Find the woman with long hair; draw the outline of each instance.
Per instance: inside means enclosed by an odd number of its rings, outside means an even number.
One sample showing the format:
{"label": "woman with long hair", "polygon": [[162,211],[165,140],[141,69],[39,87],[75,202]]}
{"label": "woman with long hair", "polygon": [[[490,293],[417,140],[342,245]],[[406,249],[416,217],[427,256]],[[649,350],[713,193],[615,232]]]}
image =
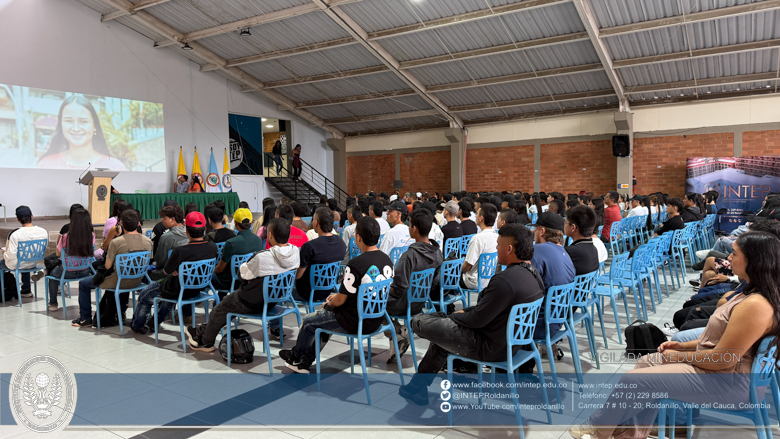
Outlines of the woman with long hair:
{"label": "woman with long hair", "polygon": [[521,198],[515,201],[514,208],[517,214],[517,223],[522,225],[526,225],[531,223],[530,219],[528,215],[528,209],[525,200]]}
{"label": "woman with long hair", "polygon": [[37,167],[45,169],[71,169],[104,168],[120,171],[127,170],[122,162],[111,157],[101,125],[96,111],[92,104],[82,94],[74,94],[63,101],[59,110],[55,132],[51,139],[48,149],[38,161]]}
{"label": "woman with long hair", "polygon": [[[93,256],[95,239],[90,213],[83,208],[74,210],[70,217],[70,224],[68,232],[60,237],[56,249],[56,256],[61,257],[63,250],[67,256],[81,257],[89,257]],[[49,311],[55,311],[59,309],[58,304],[59,280],[49,279]],[[86,268],[78,271],[68,271],[64,274],[66,279],[74,279],[84,277],[91,273],[90,268]],[[59,265],[53,269],[49,276],[59,279],[63,271],[63,266]]]}
{"label": "woman with long hair", "polygon": [[603,226],[605,222],[605,211],[604,202],[602,198],[598,197],[593,197],[589,203],[589,207],[593,208],[596,215],[596,222],[595,227],[597,230],[599,226]]}
{"label": "woman with long hair", "polygon": [[541,214],[543,211],[542,196],[538,193],[533,193],[531,196],[531,204],[530,209],[531,213]]}
{"label": "woman with long hair", "polygon": [[282,145],[280,140],[277,140],[272,148],[273,159],[276,164],[276,175],[277,177],[281,176],[281,171],[283,166],[281,157],[282,151]]}
{"label": "woman with long hair", "polygon": [[270,206],[265,208],[263,214],[262,223],[258,230],[256,234],[263,239],[267,239],[267,228],[271,221],[275,218],[277,207],[275,206]]}
{"label": "woman with long hair", "polygon": [[300,177],[302,169],[302,164],[300,156],[301,152],[301,145],[297,144],[292,152],[292,165],[294,173],[293,178],[295,181]]}
{"label": "woman with long hair", "polygon": [[201,177],[198,175],[193,175],[192,180],[192,182],[188,190],[188,193],[200,193],[204,192],[204,190]]}
{"label": "woman with long hair", "polygon": [[[726,405],[740,406],[750,402],[750,372],[757,349],[763,338],[774,336],[769,348],[777,346],[780,339],[780,285],[777,280],[780,269],[780,240],[774,235],[763,232],[749,232],[739,237],[733,246],[734,251],[729,257],[734,272],[743,282],[733,295],[721,299],[715,312],[710,318],[704,331],[697,339],[689,342],[668,341],[661,344],[656,353],[642,357],[633,370],[623,375],[620,381],[621,388],[611,394],[604,406],[591,415],[587,423],[570,429],[571,437],[580,438],[587,434],[593,437],[636,438],[647,438],[658,412],[658,399],[667,398],[693,404]],[[765,388],[758,388],[757,397],[761,402]],[[631,389],[630,394],[635,399],[627,400],[628,394],[622,389]],[[780,359],[779,348],[773,361]]]}

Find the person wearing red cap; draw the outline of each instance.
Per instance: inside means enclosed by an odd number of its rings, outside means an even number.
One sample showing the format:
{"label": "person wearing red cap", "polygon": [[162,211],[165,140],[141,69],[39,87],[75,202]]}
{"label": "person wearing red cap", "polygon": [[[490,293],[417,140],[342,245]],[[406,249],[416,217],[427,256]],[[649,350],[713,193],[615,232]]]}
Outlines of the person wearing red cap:
{"label": "person wearing red cap", "polygon": [[[195,211],[188,214],[184,221],[187,236],[189,240],[188,244],[174,248],[163,269],[166,277],[159,281],[153,282],[141,291],[131,325],[133,331],[140,334],[145,334],[154,328],[154,319],[150,312],[155,298],[159,296],[168,299],[178,299],[181,287],[178,277],[178,268],[181,263],[215,259],[217,255],[217,244],[205,240],[206,220],[202,213]],[[174,305],[170,302],[160,302],[158,308],[158,321],[163,322]],[[185,290],[181,299],[189,299],[197,296],[200,292],[196,290]]]}

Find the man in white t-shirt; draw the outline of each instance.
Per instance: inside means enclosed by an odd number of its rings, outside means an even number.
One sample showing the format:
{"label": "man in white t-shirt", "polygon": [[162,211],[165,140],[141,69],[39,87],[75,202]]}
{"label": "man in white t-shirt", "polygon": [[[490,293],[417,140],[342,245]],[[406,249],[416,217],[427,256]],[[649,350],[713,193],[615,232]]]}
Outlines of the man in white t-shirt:
{"label": "man in white t-shirt", "polygon": [[393,226],[385,235],[380,248],[385,254],[390,255],[392,249],[398,247],[404,247],[409,245],[415,241],[410,237],[408,225],[403,224],[403,216],[408,210],[404,201],[397,200],[388,206],[387,211],[388,222]]}
{"label": "man in white t-shirt", "polygon": [[641,205],[642,196],[636,195],[632,198],[631,203],[632,208],[628,213],[627,217],[640,216],[644,216],[648,215],[648,208]]}
{"label": "man in white t-shirt", "polygon": [[[461,286],[470,289],[475,289],[477,286],[478,270],[478,262],[481,255],[487,253],[492,253],[496,252],[498,235],[493,228],[497,215],[497,210],[495,206],[489,203],[483,203],[477,215],[477,225],[480,230],[471,240],[463,265],[462,270],[463,275],[461,281]],[[480,287],[484,288],[487,284],[487,280],[483,280]]]}
{"label": "man in white t-shirt", "polygon": [[[3,259],[0,263],[0,274],[4,269],[12,270],[16,269],[18,264],[18,246],[20,242],[44,239],[48,241],[48,232],[44,229],[32,224],[33,215],[29,207],[22,205],[16,209],[16,217],[21,225],[21,227],[13,231],[8,238],[7,244],[3,252]],[[21,273],[21,286],[20,291],[22,297],[27,298],[34,297],[31,289],[29,273]],[[26,262],[19,266],[20,269],[27,269],[37,267],[37,261],[33,262]],[[5,288],[16,293],[16,287],[12,284],[10,285],[6,282]],[[4,294],[1,290],[0,294]]]}
{"label": "man in white t-shirt", "polygon": [[384,207],[381,201],[375,201],[370,204],[369,209],[369,216],[374,219],[379,223],[380,229],[380,235],[384,235],[389,232],[391,227],[387,220],[382,217],[382,215],[384,212]]}

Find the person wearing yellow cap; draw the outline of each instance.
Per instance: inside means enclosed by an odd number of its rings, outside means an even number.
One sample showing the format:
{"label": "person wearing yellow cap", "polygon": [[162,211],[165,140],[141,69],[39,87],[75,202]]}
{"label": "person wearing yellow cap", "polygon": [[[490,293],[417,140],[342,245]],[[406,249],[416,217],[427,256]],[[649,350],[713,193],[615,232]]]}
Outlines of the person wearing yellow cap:
{"label": "person wearing yellow cap", "polygon": [[[231,266],[231,258],[235,255],[241,255],[250,254],[262,250],[262,239],[251,231],[253,219],[251,211],[245,208],[238,208],[233,215],[233,221],[238,235],[226,241],[220,260],[215,270],[212,280],[212,284],[215,289],[227,291],[231,288],[232,273]],[[220,298],[224,297],[227,293],[219,292]],[[238,287],[240,280],[234,287]]]}

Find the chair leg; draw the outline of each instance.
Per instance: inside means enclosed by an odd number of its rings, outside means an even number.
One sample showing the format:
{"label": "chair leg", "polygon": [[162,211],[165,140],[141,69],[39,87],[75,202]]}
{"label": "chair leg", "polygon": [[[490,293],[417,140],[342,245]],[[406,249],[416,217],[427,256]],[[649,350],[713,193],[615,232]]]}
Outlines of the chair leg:
{"label": "chair leg", "polygon": [[[611,295],[610,298],[610,302],[615,320],[619,342],[619,344],[622,344],[622,338],[621,331],[617,309],[615,297]],[[606,342],[605,338],[605,349],[608,349]],[[601,313],[601,309],[598,311]],[[603,321],[602,323],[602,329],[603,327]]]}
{"label": "chair leg", "polygon": [[[416,354],[416,350],[414,342],[414,334],[410,322],[407,321],[406,324],[408,331],[408,335],[410,339],[410,346],[412,350],[412,354],[415,372],[416,374],[418,371],[418,366]],[[401,358],[397,354],[397,360],[399,372],[402,372],[403,369],[401,363]]]}
{"label": "chair leg", "polygon": [[581,393],[583,385],[584,384],[582,371],[581,364],[579,356],[579,351],[575,335],[573,328],[568,328],[569,330],[567,337],[572,351],[572,359],[575,369],[577,380],[580,386],[579,392]]}
{"label": "chair leg", "polygon": [[[101,328],[101,318],[99,304],[101,300],[102,291],[99,287],[95,289],[96,299],[96,307],[97,325],[99,331]],[[156,316],[156,311],[155,314]]]}
{"label": "chair leg", "polygon": [[588,338],[590,351],[592,356],[592,360],[595,360],[598,369],[600,369],[600,364],[597,352],[596,344],[595,339],[595,333],[592,316],[588,316],[584,321],[586,321],[586,330]]}
{"label": "chair leg", "polygon": [[[123,327],[122,314],[120,309],[119,290],[115,290],[114,293],[115,297],[115,301],[117,312],[117,317],[119,322],[120,330],[120,334],[124,336]],[[98,309],[99,307],[99,302],[98,304]]]}
{"label": "chair leg", "polygon": [[[271,353],[268,334],[267,325],[264,319],[260,322],[263,326],[263,345],[265,353],[266,353],[269,370],[269,375],[272,376],[273,374],[273,369]],[[280,333],[282,333],[282,326],[280,323]],[[230,326],[228,323],[228,327]]]}
{"label": "chair leg", "polygon": [[[547,357],[550,365],[551,373],[553,379],[556,396],[559,406],[563,406],[563,401],[561,397],[560,392],[557,374],[555,366],[555,358],[553,354],[551,344],[549,343],[545,343],[545,347],[547,352]],[[536,364],[537,370],[542,371],[541,359],[540,358],[536,360]],[[452,365],[450,362],[449,366],[448,371],[452,371]],[[561,408],[558,413],[563,413]]]}
{"label": "chair leg", "polygon": [[351,374],[354,374],[354,339],[350,338],[349,338],[350,358],[351,370]]}
{"label": "chair leg", "polygon": [[[533,357],[534,361],[535,361],[539,376],[539,381],[542,385],[541,389],[543,398],[545,405],[547,417],[548,424],[552,424],[551,414],[549,400],[547,392],[545,385],[545,379],[544,374],[541,363],[541,358],[535,345],[532,345],[535,351],[535,355]],[[558,400],[560,401],[560,396],[558,396]],[[514,375],[513,371],[510,375]],[[558,391],[556,387],[556,392]]]}
{"label": "chair leg", "polygon": [[155,339],[155,343],[158,344],[159,325],[159,321],[158,316],[159,315],[158,308],[158,301],[156,297],[154,300],[153,298],[154,318]]}
{"label": "chair leg", "polygon": [[182,345],[184,353],[186,353],[186,349],[185,330],[184,328],[183,317],[182,307],[179,303],[177,306],[177,310],[179,317],[179,321],[180,331],[182,339]]}
{"label": "chair leg", "polygon": [[[315,358],[317,381],[317,387],[318,391],[321,391],[321,376],[320,353],[320,339],[322,331],[321,329],[315,329],[315,353],[316,357]],[[352,340],[350,337],[350,347],[352,347]]]}
{"label": "chair leg", "polygon": [[[398,349],[397,338],[395,334],[395,331],[391,331],[391,335],[395,350],[396,353],[400,351]],[[404,384],[404,378],[402,369],[399,366],[399,372],[400,380],[402,387]],[[361,351],[362,353],[362,348]]]}
{"label": "chair leg", "polygon": [[[368,338],[367,341],[367,346],[368,364],[367,362],[368,367],[371,367],[372,356],[371,353],[371,338]],[[361,351],[362,349],[362,342],[361,344]]]}
{"label": "chair leg", "polygon": [[[232,338],[231,325],[234,314],[229,312],[226,317],[227,321],[227,364],[230,368],[232,361]],[[267,336],[264,330],[264,350],[267,343]],[[269,363],[270,361],[270,353],[269,355]]]}
{"label": "chair leg", "polygon": [[[514,406],[514,410],[518,426],[520,439],[524,439],[525,438],[524,434],[523,423],[520,411],[519,404],[516,391],[512,390],[511,393]],[[516,388],[515,384],[514,371],[508,371],[508,377],[510,384],[510,389],[514,389]],[[548,416],[550,416],[549,411],[549,404],[547,404]]]}
{"label": "chair leg", "polygon": [[[44,278],[45,284],[45,291],[46,311],[46,315],[49,315],[48,305],[49,303],[49,291],[48,280]],[[0,290],[0,295],[4,295],[4,290]]]}
{"label": "chair leg", "polygon": [[666,412],[666,408],[665,404],[662,399],[659,403],[659,409],[657,417],[658,431],[658,439],[665,439],[666,431],[666,419],[667,417]]}
{"label": "chair leg", "polygon": [[[367,368],[366,364],[365,353],[362,347],[363,345],[361,336],[358,339],[358,343],[360,346],[359,353],[363,376],[364,385],[366,390],[368,406],[372,405],[371,401],[370,390],[368,379]],[[396,345],[396,352],[398,352],[397,347],[397,342]]]}
{"label": "chair leg", "polygon": [[[451,393],[454,393],[455,389],[454,385],[453,366],[453,362],[454,358],[450,355],[448,355],[447,360],[447,378],[450,383],[452,389]],[[453,421],[453,416],[452,409],[448,411],[448,425],[452,427]],[[541,365],[537,362],[537,366],[541,369]],[[557,386],[556,389],[557,391]]]}
{"label": "chair leg", "polygon": [[[65,294],[61,284],[60,291],[62,298],[62,306],[64,319],[67,321],[67,304],[65,298]],[[68,298],[70,298],[70,290],[69,285],[70,284],[66,283],[65,284],[68,288]],[[48,308],[48,302],[47,304],[47,310]]]}

